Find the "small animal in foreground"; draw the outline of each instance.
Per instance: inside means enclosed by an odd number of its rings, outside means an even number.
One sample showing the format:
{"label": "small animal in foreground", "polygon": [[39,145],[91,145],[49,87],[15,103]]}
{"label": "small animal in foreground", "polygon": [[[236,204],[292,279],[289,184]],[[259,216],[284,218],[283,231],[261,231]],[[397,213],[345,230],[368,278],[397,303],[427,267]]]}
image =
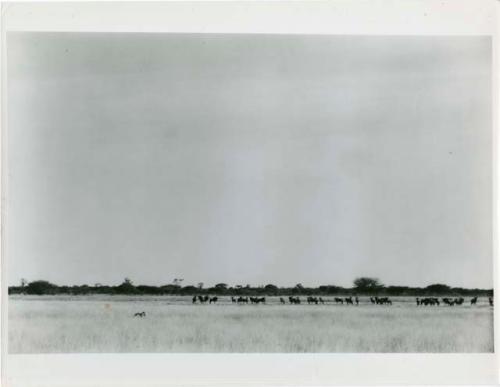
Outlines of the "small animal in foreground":
{"label": "small animal in foreground", "polygon": [[146,312],[142,311],[144,312],[138,312],[134,314],[134,317],[146,317]]}

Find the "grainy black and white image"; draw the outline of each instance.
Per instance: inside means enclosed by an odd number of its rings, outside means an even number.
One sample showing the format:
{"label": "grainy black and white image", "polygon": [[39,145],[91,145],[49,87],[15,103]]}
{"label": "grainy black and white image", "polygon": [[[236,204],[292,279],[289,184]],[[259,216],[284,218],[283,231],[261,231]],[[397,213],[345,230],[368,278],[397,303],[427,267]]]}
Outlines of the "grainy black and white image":
{"label": "grainy black and white image", "polygon": [[390,36],[140,33],[62,33],[10,32],[7,36],[7,120],[5,178],[5,260],[8,276],[8,350],[10,354],[129,352],[268,352],[283,353],[386,352],[455,353],[493,352],[492,119],[492,39],[480,36]]}

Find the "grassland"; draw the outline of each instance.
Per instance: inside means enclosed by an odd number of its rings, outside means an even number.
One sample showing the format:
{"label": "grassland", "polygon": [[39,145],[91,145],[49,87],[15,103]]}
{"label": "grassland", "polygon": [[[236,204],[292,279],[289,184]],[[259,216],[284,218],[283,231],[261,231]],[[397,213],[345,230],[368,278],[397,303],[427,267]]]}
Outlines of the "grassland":
{"label": "grassland", "polygon": [[[134,352],[365,352],[493,352],[493,309],[482,300],[477,306],[466,305],[451,307],[418,307],[409,299],[393,299],[394,306],[369,305],[364,299],[359,306],[323,305],[279,305],[276,299],[268,299],[267,305],[233,305],[224,300],[216,305],[191,305],[188,298],[154,297],[12,297],[9,301],[9,338],[8,347],[10,353]],[[147,313],[146,318],[134,318],[133,313],[142,311]]]}

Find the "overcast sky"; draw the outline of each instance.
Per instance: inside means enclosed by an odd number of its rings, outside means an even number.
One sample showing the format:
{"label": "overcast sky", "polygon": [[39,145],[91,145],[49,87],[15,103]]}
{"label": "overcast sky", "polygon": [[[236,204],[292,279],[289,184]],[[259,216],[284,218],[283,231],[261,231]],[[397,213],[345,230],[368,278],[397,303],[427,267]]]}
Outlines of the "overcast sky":
{"label": "overcast sky", "polygon": [[165,284],[182,277],[185,285],[203,283],[303,285],[337,284],[349,287],[356,276],[376,276],[386,284],[422,286],[437,282],[466,287],[492,287],[491,49],[489,37],[391,37],[139,34],[67,34],[27,33],[8,35],[8,158],[7,247],[9,284],[18,284],[20,279],[46,279],[59,284],[119,283],[128,276],[138,284]]}

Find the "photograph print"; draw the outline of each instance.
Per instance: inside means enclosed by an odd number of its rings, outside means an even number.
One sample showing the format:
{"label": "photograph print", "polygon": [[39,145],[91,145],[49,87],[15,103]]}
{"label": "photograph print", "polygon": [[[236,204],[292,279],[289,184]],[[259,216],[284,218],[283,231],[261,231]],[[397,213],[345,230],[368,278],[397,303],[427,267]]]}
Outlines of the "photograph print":
{"label": "photograph print", "polygon": [[7,126],[4,130],[4,265],[8,289],[8,354],[120,353],[493,353],[493,261],[492,42],[489,36],[390,36],[151,33],[7,32]]}

